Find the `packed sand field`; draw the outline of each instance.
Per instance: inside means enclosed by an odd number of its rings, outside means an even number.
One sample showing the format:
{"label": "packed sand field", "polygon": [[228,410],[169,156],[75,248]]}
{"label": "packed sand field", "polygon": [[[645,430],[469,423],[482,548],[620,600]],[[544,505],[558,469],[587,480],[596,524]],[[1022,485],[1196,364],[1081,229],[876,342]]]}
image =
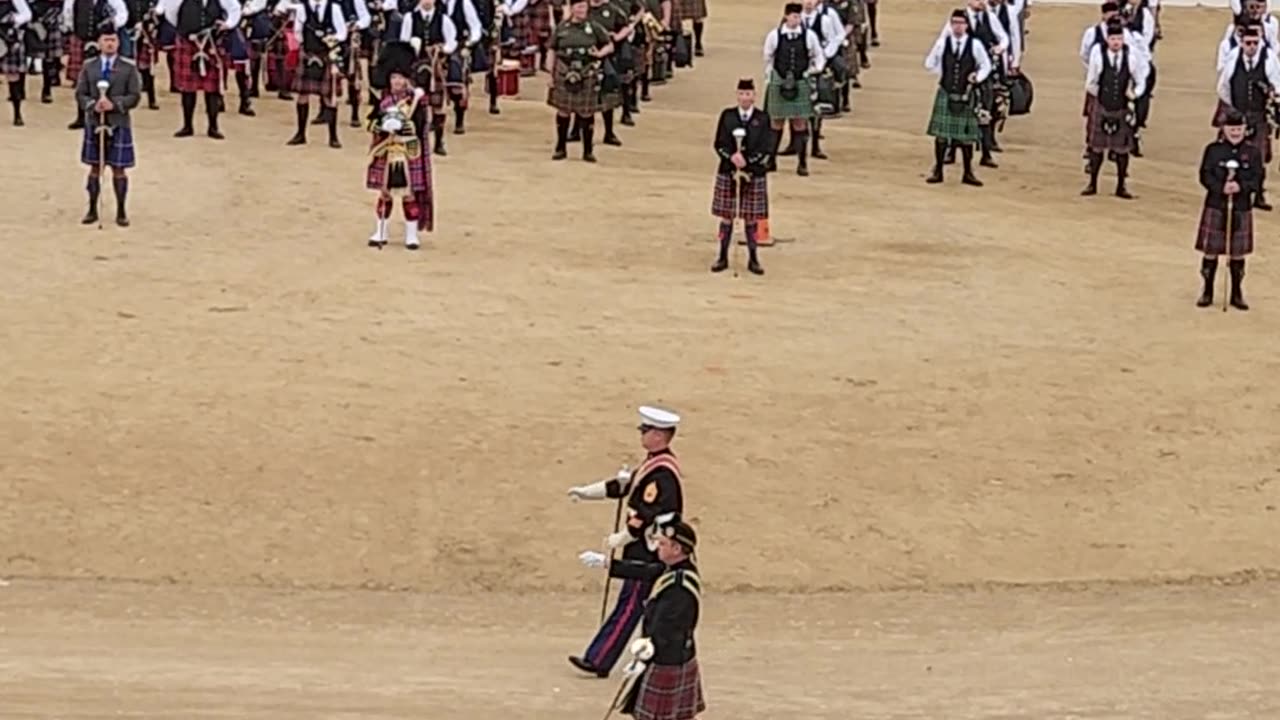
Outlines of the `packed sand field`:
{"label": "packed sand field", "polygon": [[25,128],[0,127],[0,181],[10,190],[0,229],[9,242],[0,285],[0,577],[0,718],[587,718],[601,716],[613,687],[572,677],[562,657],[584,646],[594,624],[601,579],[574,560],[611,529],[611,507],[569,504],[564,490],[637,460],[634,405],[662,402],[686,417],[677,440],[709,595],[702,634],[711,718],[1262,718],[1280,715],[1274,695],[1280,539],[1280,393],[1268,382],[1280,368],[1277,274],[1269,258],[1274,218],[1262,215],[1246,285],[1252,312],[1196,311],[1197,257],[1191,248],[1201,196],[1195,172],[1214,105],[1214,57],[1229,11],[1168,9],[1147,156],[1132,163],[1133,201],[1082,197],[1079,39],[1095,8],[1036,7],[1026,68],[1038,91],[1033,116],[1009,122],[998,170],[978,169],[987,187],[927,186],[932,79],[920,66],[948,7],[888,5],[853,117],[827,123],[827,160],[799,179],[789,159],[772,179],[773,231],[789,241],[764,251],[765,278],[713,276],[712,125],[740,74],[761,74],[760,41],[778,15],[775,2],[712,2],[707,58],[663,88],[597,165],[549,161],[554,129],[539,79],[495,119],[478,110],[435,167],[438,228],[419,253],[366,250],[374,202],[362,188],[366,134],[343,128],[344,149],[285,147],[294,119],[288,104],[263,97],[255,119],[223,116],[227,141],[175,140],[177,98],[134,116],[139,153],[129,230],[82,228],[83,182],[65,87],[53,106],[30,105]]}

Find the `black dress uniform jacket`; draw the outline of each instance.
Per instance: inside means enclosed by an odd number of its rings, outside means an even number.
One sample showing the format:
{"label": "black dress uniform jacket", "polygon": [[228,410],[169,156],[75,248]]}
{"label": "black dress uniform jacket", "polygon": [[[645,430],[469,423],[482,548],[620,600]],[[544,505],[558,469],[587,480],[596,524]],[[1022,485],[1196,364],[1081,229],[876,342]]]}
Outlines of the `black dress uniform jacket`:
{"label": "black dress uniform jacket", "polygon": [[737,142],[733,135],[734,129],[745,128],[747,133],[742,142],[742,153],[747,162],[746,172],[756,177],[765,175],[767,171],[768,161],[773,149],[773,141],[769,114],[758,108],[754,108],[748,121],[743,124],[739,107],[732,107],[722,111],[717,126],[714,147],[720,159],[718,170],[718,174],[731,174],[736,170],[729,160],[737,150]]}
{"label": "black dress uniform jacket", "polygon": [[626,527],[633,539],[623,549],[622,559],[652,562],[656,560],[655,554],[647,548],[645,534],[658,516],[672,512],[683,513],[683,499],[678,464],[673,453],[667,449],[649,455],[625,485],[614,479],[608,481],[606,487],[607,497],[617,499],[625,496],[628,516]]}

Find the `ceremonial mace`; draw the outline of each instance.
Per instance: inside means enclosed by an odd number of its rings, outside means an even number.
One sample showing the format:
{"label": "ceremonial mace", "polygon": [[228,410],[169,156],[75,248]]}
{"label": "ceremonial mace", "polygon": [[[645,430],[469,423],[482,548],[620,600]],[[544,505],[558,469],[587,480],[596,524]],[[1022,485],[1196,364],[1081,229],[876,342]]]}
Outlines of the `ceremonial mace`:
{"label": "ceremonial mace", "polygon": [[[98,229],[102,231],[103,227],[101,216],[101,202],[103,175],[106,164],[105,160],[106,144],[105,139],[109,127],[106,123],[106,115],[104,111],[98,110],[98,123],[95,129],[98,136],[98,195],[95,207],[95,213],[98,217]],[[110,85],[109,80],[103,79],[97,82],[96,86],[99,100],[103,98]]]}
{"label": "ceremonial mace", "polygon": [[[1233,230],[1234,198],[1236,194],[1227,195],[1227,210],[1225,227],[1226,231],[1224,243],[1224,253],[1228,258],[1228,268],[1230,267],[1231,253],[1230,253]],[[1228,312],[1230,292],[1229,277],[1231,272],[1226,272],[1224,276],[1223,307],[1223,313]],[[1227,182],[1231,182],[1239,165],[1238,161],[1233,159],[1226,161],[1225,166],[1227,170]]]}
{"label": "ceremonial mace", "polygon": [[[730,236],[732,233],[733,224],[742,214],[743,195],[745,191],[747,181],[747,175],[743,169],[735,169],[734,179],[735,187],[735,217],[731,222]],[[736,153],[741,155],[743,141],[747,133],[746,129],[740,127],[733,129],[732,134],[736,143]],[[734,278],[739,277],[738,267],[739,263],[738,259],[739,251],[736,243],[732,243],[732,269]],[[744,236],[747,231],[747,223],[743,217],[743,228]]]}
{"label": "ceremonial mace", "polygon": [[[616,534],[620,530],[620,526],[623,506],[627,493],[630,488],[630,481],[619,495],[616,506],[615,519],[612,533]],[[600,618],[600,623],[602,626],[606,617],[611,585],[611,579],[606,571],[605,577]],[[609,565],[612,564],[614,557],[614,548],[609,548]],[[621,469],[625,472],[629,472],[629,467],[624,464]]]}

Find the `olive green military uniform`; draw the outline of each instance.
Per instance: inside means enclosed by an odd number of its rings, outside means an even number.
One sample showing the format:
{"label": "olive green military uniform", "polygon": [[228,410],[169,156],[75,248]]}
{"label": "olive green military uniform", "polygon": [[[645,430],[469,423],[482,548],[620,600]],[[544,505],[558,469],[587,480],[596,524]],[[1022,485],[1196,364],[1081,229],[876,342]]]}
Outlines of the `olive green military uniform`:
{"label": "olive green military uniform", "polygon": [[[623,100],[623,85],[630,82],[634,62],[630,69],[622,56],[624,43],[616,42],[614,52],[602,65],[602,85],[600,99],[600,110],[606,112],[621,107]],[[588,19],[606,30],[611,38],[628,24],[630,18],[619,5],[607,1],[602,4],[590,6]],[[625,52],[630,53],[630,47]]]}
{"label": "olive green military uniform", "polygon": [[600,111],[600,61],[590,55],[589,50],[607,45],[610,41],[609,33],[605,28],[590,20],[580,23],[568,19],[555,28],[549,43],[556,56],[553,70],[554,86],[548,90],[548,104],[563,113],[589,117]]}

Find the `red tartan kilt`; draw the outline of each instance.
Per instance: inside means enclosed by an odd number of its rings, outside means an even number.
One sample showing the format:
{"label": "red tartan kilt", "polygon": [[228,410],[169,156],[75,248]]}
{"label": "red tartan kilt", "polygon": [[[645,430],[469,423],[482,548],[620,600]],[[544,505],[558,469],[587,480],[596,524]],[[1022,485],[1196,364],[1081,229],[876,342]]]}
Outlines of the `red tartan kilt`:
{"label": "red tartan kilt", "polygon": [[184,93],[199,92],[215,94],[222,93],[227,70],[230,66],[230,60],[224,49],[216,48],[206,61],[206,72],[201,77],[191,63],[196,53],[196,45],[184,37],[179,37],[176,42],[173,55],[174,82],[179,92]]}
{"label": "red tartan kilt", "polygon": [[155,65],[157,58],[157,50],[147,38],[140,38],[135,44],[135,50],[136,52],[134,60],[136,65],[139,70],[149,70]]}
{"label": "red tartan kilt", "polygon": [[79,38],[73,34],[66,35],[66,58],[65,67],[67,80],[74,84],[78,82],[78,78],[84,63],[84,42]]}
{"label": "red tartan kilt", "polygon": [[[407,177],[410,187],[401,189],[416,194],[432,190],[429,162],[425,153],[407,162]],[[366,188],[370,190],[395,192],[401,188],[384,188],[387,181],[387,160],[386,155],[372,158],[367,169],[366,176]]]}
{"label": "red tartan kilt", "polygon": [[1133,145],[1134,133],[1132,126],[1127,123],[1123,117],[1119,120],[1120,126],[1116,133],[1108,134],[1103,130],[1104,112],[1100,104],[1094,104],[1088,118],[1088,128],[1086,134],[1087,147],[1093,152],[1128,154],[1131,150]]}
{"label": "red tartan kilt", "polygon": [[633,713],[634,720],[693,720],[706,709],[701,683],[698,662],[694,659],[680,666],[653,665],[642,675]]}
{"label": "red tartan kilt", "polygon": [[553,28],[548,13],[548,6],[545,1],[531,4],[524,10],[513,18],[513,37],[525,41],[525,47],[542,45],[551,34]]}
{"label": "red tartan kilt", "polygon": [[1205,206],[1202,210],[1195,245],[1196,250],[1209,255],[1227,255],[1238,257],[1251,254],[1253,250],[1253,215],[1249,208],[1242,211],[1238,209],[1233,213],[1235,225],[1233,226],[1230,253],[1226,247],[1226,210]]}
{"label": "red tartan kilt", "polygon": [[294,70],[292,80],[292,92],[301,95],[317,96],[325,100],[331,100],[343,97],[343,79],[339,76],[327,75],[332,66],[326,65],[325,76],[318,79],[306,77],[302,69]]}
{"label": "red tartan kilt", "polygon": [[713,216],[726,220],[732,220],[739,216],[745,221],[751,222],[768,218],[768,201],[767,176],[752,177],[746,184],[740,208],[735,206],[737,180],[732,173],[717,173],[713,193],[711,212]]}
{"label": "red tartan kilt", "polygon": [[[274,88],[287,89],[292,86],[294,72],[287,66],[285,53],[282,51],[269,50],[266,54],[265,68],[269,82]],[[283,71],[283,77],[280,76]]]}

